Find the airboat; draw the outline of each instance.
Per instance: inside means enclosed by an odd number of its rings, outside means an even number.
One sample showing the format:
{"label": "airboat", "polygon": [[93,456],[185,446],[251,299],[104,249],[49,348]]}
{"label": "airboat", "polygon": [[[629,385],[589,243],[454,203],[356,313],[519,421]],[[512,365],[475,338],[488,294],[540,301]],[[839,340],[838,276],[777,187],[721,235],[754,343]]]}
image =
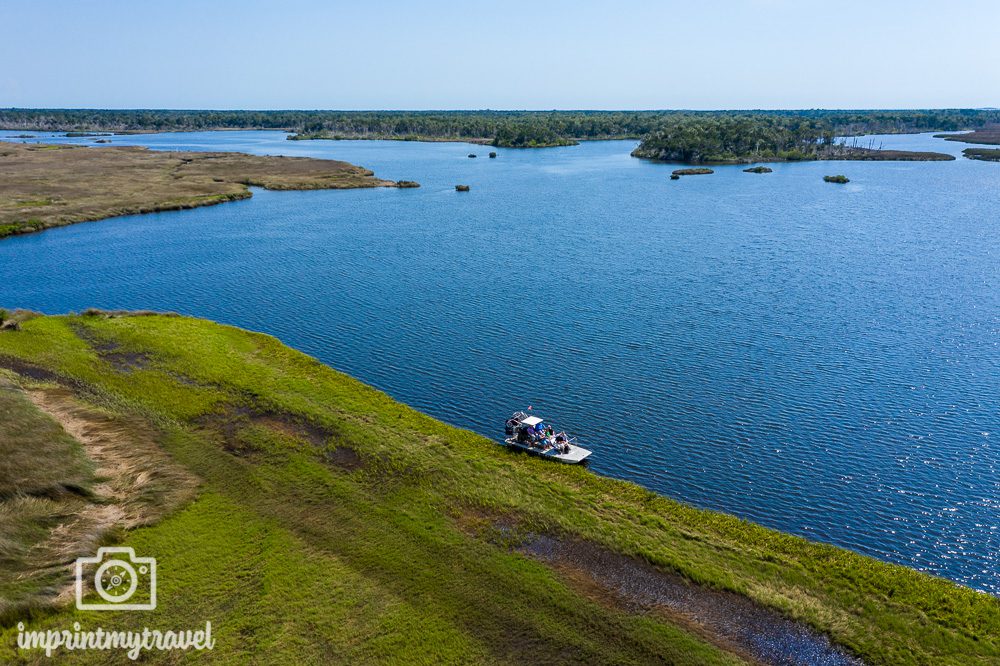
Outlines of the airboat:
{"label": "airboat", "polygon": [[505,423],[505,444],[509,447],[567,464],[577,464],[583,462],[592,452],[575,444],[576,439],[567,436],[565,432],[556,432],[553,427],[546,425],[542,418],[522,412],[515,412]]}

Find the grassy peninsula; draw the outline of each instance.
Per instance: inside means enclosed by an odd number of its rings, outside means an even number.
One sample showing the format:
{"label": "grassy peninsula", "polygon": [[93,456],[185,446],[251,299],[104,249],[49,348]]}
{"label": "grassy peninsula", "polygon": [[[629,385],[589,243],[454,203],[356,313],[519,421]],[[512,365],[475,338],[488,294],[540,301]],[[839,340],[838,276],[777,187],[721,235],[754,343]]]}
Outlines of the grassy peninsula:
{"label": "grassy peninsula", "polygon": [[340,161],[252,155],[226,152],[165,152],[136,147],[87,147],[60,145],[0,143],[0,170],[4,175],[0,182],[0,237],[37,231],[52,227],[122,215],[196,207],[251,197],[248,185],[283,190],[374,187],[396,187],[397,183],[376,178],[369,170]]}
{"label": "grassy peninsula", "polygon": [[[731,600],[808,625],[871,664],[995,664],[1000,657],[1000,600],[924,574],[668,500],[636,485],[507,451],[479,435],[442,424],[261,334],[185,317],[92,312],[79,316],[47,317],[18,313],[19,330],[0,330],[0,429],[4,454],[0,462],[0,558],[0,663],[45,663],[42,652],[15,652],[16,622],[35,628],[152,627],[184,628],[212,621],[217,648],[197,656],[210,663],[244,663],[262,657],[269,663],[752,663],[755,657],[701,625],[700,618],[632,600],[619,586],[594,574],[593,552],[614,566],[641,569],[648,577],[675,576],[694,596],[724,589]],[[114,542],[158,559],[159,602],[155,612],[110,614],[77,612],[67,596],[72,558]],[[108,663],[107,653],[62,654],[67,663]],[[177,655],[153,652],[146,662],[173,663]]]}
{"label": "grassy peninsula", "polygon": [[1000,125],[980,128],[973,131],[961,134],[941,134],[935,135],[935,138],[940,138],[952,141],[977,144],[996,145],[1000,145]]}
{"label": "grassy peninsula", "polygon": [[1000,161],[1000,149],[970,148],[963,149],[963,155],[969,159],[988,161]]}
{"label": "grassy peninsula", "polygon": [[[979,129],[963,134],[940,134],[934,136],[948,140],[972,144],[991,145],[1000,145],[1000,124]],[[991,149],[972,147],[963,150],[963,155],[969,159],[988,161],[1000,161],[1000,149]]]}

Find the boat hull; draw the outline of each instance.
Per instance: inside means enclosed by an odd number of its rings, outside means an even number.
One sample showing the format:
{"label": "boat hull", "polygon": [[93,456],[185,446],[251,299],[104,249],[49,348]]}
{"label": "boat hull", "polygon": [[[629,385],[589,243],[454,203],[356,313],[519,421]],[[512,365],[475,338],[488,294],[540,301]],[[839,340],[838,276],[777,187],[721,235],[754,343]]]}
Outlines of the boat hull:
{"label": "boat hull", "polygon": [[512,438],[507,438],[504,443],[509,447],[527,452],[540,457],[567,464],[580,464],[593,453],[586,449],[570,444],[568,453],[561,453],[554,447],[544,450],[540,448],[521,443]]}

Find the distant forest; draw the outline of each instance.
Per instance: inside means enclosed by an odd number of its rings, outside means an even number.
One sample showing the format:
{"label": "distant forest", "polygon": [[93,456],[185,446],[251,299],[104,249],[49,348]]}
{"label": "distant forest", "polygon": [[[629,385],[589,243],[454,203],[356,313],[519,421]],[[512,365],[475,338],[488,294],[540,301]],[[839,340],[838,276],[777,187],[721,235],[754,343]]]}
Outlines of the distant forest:
{"label": "distant forest", "polygon": [[675,115],[671,117],[645,137],[632,156],[691,164],[785,160],[894,159],[950,159],[947,155],[936,153],[909,153],[905,151],[882,151],[878,144],[844,138],[868,134],[885,134],[976,129],[1000,122],[1000,110],[931,110],[927,111],[805,111],[783,112],[737,112]]}
{"label": "distant forest", "polygon": [[686,162],[743,161],[754,159],[815,159],[836,149],[835,138],[862,134],[968,130],[1000,124],[1000,110],[899,110],[693,111],[247,111],[165,110],[13,109],[0,109],[0,129],[19,130],[135,132],[140,131],[186,131],[220,129],[280,129],[295,133],[289,138],[304,139],[343,138],[414,140],[466,140],[506,147],[540,147],[572,144],[582,140],[611,139],[643,139],[635,156]]}
{"label": "distant forest", "polygon": [[222,129],[284,129],[295,133],[301,139],[325,138],[420,140],[469,140],[509,147],[535,147],[572,144],[586,139],[641,138],[657,128],[671,112],[642,111],[638,112],[576,111],[533,112],[529,111],[190,111],[175,110],[54,110],[0,109],[0,128],[18,130],[83,131],[172,131]]}

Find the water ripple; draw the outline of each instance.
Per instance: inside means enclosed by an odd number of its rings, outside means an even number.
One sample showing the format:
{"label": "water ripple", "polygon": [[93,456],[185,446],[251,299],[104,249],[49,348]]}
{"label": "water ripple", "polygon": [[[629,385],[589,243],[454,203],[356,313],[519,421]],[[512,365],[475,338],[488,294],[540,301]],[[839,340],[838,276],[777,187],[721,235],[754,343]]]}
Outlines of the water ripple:
{"label": "water ripple", "polygon": [[[285,141],[280,132],[116,136],[156,148],[219,149],[334,157],[363,164],[385,177],[417,179],[424,187],[407,191],[256,192],[253,199],[209,208],[80,225],[0,242],[0,303],[55,312],[97,307],[171,309],[267,332],[448,422],[494,436],[510,410],[531,404],[593,448],[592,468],[597,472],[632,480],[679,499],[952,578],[979,589],[1000,594],[1000,450],[1000,282],[998,165],[979,162],[845,165],[853,187],[835,188],[821,182],[822,164],[781,164],[767,177],[748,177],[737,168],[719,168],[712,177],[670,182],[669,167],[630,159],[628,142],[593,143],[543,151],[502,151],[497,160],[468,160],[463,144]],[[928,149],[928,137],[893,137],[899,148]],[[455,182],[472,183],[470,195],[455,196]]]}

